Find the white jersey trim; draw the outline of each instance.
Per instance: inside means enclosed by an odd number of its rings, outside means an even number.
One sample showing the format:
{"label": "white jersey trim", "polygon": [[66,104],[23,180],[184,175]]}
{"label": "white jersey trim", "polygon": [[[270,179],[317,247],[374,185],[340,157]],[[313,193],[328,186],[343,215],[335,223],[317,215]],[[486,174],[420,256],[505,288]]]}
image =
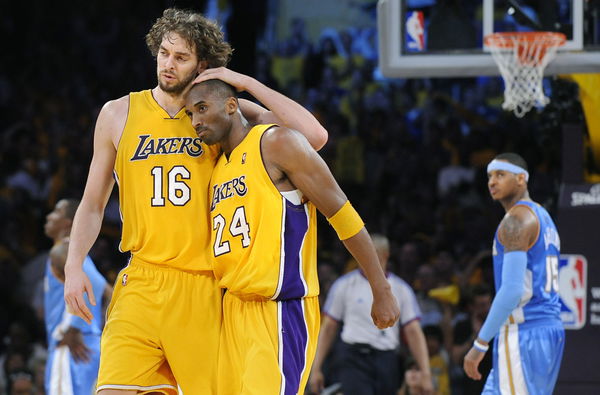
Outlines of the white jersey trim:
{"label": "white jersey trim", "polygon": [[135,390],[144,391],[163,389],[172,389],[177,391],[178,389],[177,387],[169,384],[158,385],[152,386],[147,386],[125,385],[114,385],[108,384],[97,387],[96,392],[99,392],[100,390],[109,389]]}
{"label": "white jersey trim", "polygon": [[508,395],[528,395],[528,391],[523,371],[522,363],[520,355],[520,351],[518,325],[504,325],[500,331],[498,341],[498,366],[500,393]]}
{"label": "white jersey trim", "polygon": [[56,348],[53,354],[52,365],[50,371],[50,379],[48,395],[74,395],[73,390],[73,385],[70,366],[70,351],[67,345]]}
{"label": "white jersey trim", "polygon": [[300,190],[296,189],[295,190],[287,191],[280,191],[280,194],[286,199],[295,205],[301,205],[302,203],[303,194]]}
{"label": "white jersey trim", "polygon": [[282,214],[281,218],[280,247],[280,255],[279,272],[279,276],[276,290],[274,294],[271,298],[271,300],[276,300],[280,294],[283,284],[283,280],[285,265],[285,228],[286,212],[287,208],[285,203],[285,199],[286,198],[282,197]]}
{"label": "white jersey trim", "polygon": [[278,338],[278,362],[281,379],[280,390],[279,395],[285,395],[286,379],[283,369],[283,350],[284,346],[283,341],[282,313],[282,302],[277,302],[277,316]]}

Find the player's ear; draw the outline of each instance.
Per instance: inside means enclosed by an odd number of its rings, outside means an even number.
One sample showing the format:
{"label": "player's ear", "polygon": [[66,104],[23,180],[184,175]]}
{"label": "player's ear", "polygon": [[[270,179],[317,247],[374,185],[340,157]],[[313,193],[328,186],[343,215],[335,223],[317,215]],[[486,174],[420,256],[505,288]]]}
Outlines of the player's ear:
{"label": "player's ear", "polygon": [[236,98],[234,97],[231,97],[227,98],[225,106],[227,111],[228,115],[231,115],[237,112],[239,105],[238,107],[238,102]]}
{"label": "player's ear", "polygon": [[208,62],[205,60],[200,60],[197,67],[197,73],[199,74],[206,70],[208,67]]}

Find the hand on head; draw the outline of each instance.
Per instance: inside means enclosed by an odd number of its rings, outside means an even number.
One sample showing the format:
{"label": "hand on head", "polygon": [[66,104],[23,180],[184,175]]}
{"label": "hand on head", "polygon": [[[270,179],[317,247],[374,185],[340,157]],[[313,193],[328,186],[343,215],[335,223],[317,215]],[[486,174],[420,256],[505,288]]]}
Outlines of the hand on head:
{"label": "hand on head", "polygon": [[244,91],[246,86],[247,81],[249,77],[243,74],[235,72],[231,70],[224,67],[215,68],[207,69],[200,73],[192,83],[195,84],[208,80],[214,79],[218,79],[222,81],[227,83],[235,88],[239,92]]}

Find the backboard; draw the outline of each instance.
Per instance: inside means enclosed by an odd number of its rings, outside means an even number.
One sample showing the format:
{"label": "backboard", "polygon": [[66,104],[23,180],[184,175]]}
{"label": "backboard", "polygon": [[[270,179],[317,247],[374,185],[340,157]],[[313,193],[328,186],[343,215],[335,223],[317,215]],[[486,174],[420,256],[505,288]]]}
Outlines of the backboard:
{"label": "backboard", "polygon": [[377,11],[380,69],[386,77],[408,78],[413,77],[458,77],[492,75],[499,75],[499,70],[488,50],[483,44],[483,38],[489,33],[511,31],[556,31],[564,33],[568,40],[545,70],[544,75],[600,72],[600,1],[582,0],[378,0]]}

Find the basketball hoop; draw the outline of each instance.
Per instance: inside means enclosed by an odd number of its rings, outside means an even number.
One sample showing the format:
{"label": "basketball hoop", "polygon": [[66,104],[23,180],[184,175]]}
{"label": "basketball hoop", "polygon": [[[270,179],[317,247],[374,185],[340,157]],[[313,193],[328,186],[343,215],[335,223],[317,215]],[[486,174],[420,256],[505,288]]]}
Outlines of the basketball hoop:
{"label": "basketball hoop", "polygon": [[521,118],[536,105],[545,106],[550,100],[544,95],[542,83],[544,69],[550,61],[554,59],[557,49],[565,43],[566,37],[563,33],[549,32],[503,32],[487,35],[484,40],[485,45],[490,48],[493,57],[499,68],[505,84],[503,109],[514,112],[515,116]]}

